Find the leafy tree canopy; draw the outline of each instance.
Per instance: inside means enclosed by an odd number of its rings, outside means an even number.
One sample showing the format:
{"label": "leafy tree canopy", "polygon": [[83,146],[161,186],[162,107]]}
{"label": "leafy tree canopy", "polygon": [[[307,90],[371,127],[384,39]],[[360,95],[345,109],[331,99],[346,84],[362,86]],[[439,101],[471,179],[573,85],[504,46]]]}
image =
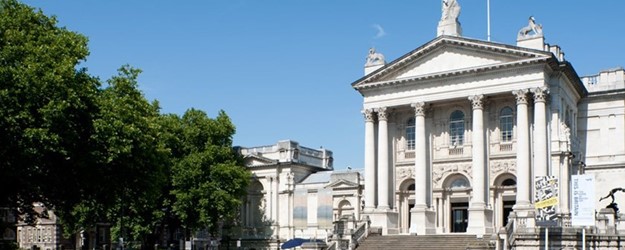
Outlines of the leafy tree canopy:
{"label": "leafy tree canopy", "polygon": [[97,79],[87,74],[85,69],[79,68],[79,64],[88,55],[87,38],[77,33],[58,27],[55,17],[47,17],[41,12],[12,0],[1,0],[0,5],[0,142],[0,182],[3,186],[0,190],[0,205],[10,205],[18,208],[22,213],[31,211],[33,201],[41,201],[63,210],[81,199],[81,189],[84,170],[90,167],[92,163],[89,157],[91,149],[90,136],[93,131],[92,120],[98,108],[96,101],[100,85]]}
{"label": "leafy tree canopy", "polygon": [[192,231],[208,227],[215,233],[218,221],[227,221],[234,218],[250,177],[231,145],[235,127],[223,110],[214,118],[210,118],[202,111],[191,109],[182,116],[160,114],[157,101],[150,103],[137,87],[140,70],[127,66],[120,67],[118,75],[111,78],[103,89],[99,79],[90,75],[80,64],[89,54],[86,37],[58,26],[56,19],[14,0],[0,0],[0,143],[0,206],[16,207],[20,213],[30,214],[33,202],[42,202],[59,215],[67,231],[71,233],[104,221],[113,223],[115,235],[143,241],[166,216],[168,223],[175,220]]}
{"label": "leafy tree canopy", "polygon": [[174,195],[173,210],[183,224],[193,232],[206,227],[213,232],[217,231],[219,221],[228,221],[237,216],[237,210],[232,208],[239,207],[250,178],[250,173],[243,167],[239,155],[232,149],[232,139],[235,129],[228,116],[222,110],[215,119],[211,119],[202,111],[190,109],[180,118],[179,135],[181,148],[177,150],[180,154],[173,166],[171,175],[172,181],[172,189],[170,193]]}

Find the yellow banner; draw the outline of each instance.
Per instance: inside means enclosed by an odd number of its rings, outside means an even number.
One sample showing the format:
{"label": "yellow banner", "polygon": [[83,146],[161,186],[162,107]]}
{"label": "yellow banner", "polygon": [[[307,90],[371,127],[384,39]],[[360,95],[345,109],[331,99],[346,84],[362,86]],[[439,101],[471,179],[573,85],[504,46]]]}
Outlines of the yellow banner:
{"label": "yellow banner", "polygon": [[535,207],[538,208],[543,208],[545,207],[554,206],[558,204],[558,199],[557,197],[553,197],[546,200],[540,201],[535,203]]}

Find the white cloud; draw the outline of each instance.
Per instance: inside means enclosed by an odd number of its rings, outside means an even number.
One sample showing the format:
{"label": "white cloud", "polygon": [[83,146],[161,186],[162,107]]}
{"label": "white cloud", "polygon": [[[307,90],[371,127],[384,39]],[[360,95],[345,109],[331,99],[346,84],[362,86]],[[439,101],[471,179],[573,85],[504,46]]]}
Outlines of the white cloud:
{"label": "white cloud", "polygon": [[375,24],[371,26],[373,27],[373,28],[377,30],[377,32],[374,38],[375,39],[377,39],[385,36],[386,34],[386,33],[382,27],[378,24]]}

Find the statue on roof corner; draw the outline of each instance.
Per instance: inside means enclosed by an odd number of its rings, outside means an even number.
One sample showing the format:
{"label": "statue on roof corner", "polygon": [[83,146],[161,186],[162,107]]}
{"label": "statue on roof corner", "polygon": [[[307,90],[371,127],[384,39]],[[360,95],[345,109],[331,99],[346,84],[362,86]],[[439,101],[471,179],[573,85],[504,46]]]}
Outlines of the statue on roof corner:
{"label": "statue on roof corner", "polygon": [[453,20],[455,21],[457,20],[460,13],[461,8],[457,1],[458,0],[442,0],[443,4],[441,21],[449,20]]}
{"label": "statue on roof corner", "polygon": [[600,198],[599,202],[605,199],[610,198],[612,199],[611,202],[606,208],[610,208],[613,209],[616,218],[619,218],[619,210],[618,205],[615,201],[615,199],[614,194],[618,192],[625,192],[625,189],[623,188],[614,188],[604,197]]}
{"label": "statue on roof corner", "polygon": [[[518,39],[529,38],[533,37],[542,36],[543,34],[542,25],[538,24],[537,25],[533,16],[529,16],[528,26],[524,27],[520,30],[518,35]],[[531,35],[530,32],[534,32]]]}
{"label": "statue on roof corner", "polygon": [[370,48],[369,51],[369,53],[366,59],[366,62],[365,67],[372,66],[380,65],[384,65],[386,62],[383,54],[376,52],[375,48]]}

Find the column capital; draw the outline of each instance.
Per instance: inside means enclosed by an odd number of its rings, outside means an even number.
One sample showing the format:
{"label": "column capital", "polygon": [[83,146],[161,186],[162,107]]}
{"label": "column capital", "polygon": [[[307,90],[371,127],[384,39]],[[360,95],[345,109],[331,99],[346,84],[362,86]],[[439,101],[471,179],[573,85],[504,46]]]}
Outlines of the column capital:
{"label": "column capital", "polygon": [[480,94],[481,95],[472,95],[468,97],[468,100],[470,100],[472,104],[473,109],[483,109],[483,107],[485,104],[485,99],[484,95]]}
{"label": "column capital", "polygon": [[381,107],[374,110],[377,112],[378,121],[382,121],[382,120],[386,121],[388,118],[389,113],[386,111],[388,111],[387,107]]}
{"label": "column capital", "polygon": [[528,91],[529,93],[528,89],[519,89],[521,90],[516,90],[512,91],[512,94],[515,95],[517,103],[518,104],[527,104],[528,102],[527,97]]}
{"label": "column capital", "polygon": [[372,109],[364,109],[362,112],[362,113],[364,116],[366,122],[373,122],[374,120],[374,110]]}
{"label": "column capital", "polygon": [[426,106],[425,102],[417,102],[410,105],[415,109],[415,115],[418,116],[425,116],[425,112]]}
{"label": "column capital", "polygon": [[535,102],[546,102],[547,97],[548,99],[549,92],[549,88],[546,86],[543,86],[539,87],[531,89],[532,94],[533,93]]}

